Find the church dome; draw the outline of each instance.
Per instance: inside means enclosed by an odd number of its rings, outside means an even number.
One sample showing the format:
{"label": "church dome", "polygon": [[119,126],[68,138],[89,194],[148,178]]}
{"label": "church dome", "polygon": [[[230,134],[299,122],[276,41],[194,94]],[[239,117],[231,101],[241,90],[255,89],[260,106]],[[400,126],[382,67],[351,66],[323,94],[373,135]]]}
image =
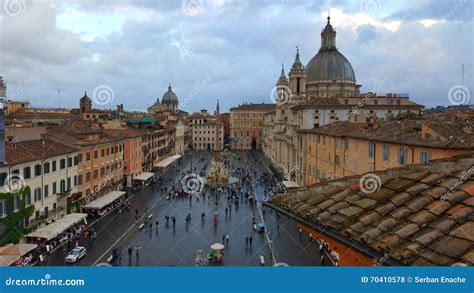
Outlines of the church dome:
{"label": "church dome", "polygon": [[319,51],[309,62],[306,67],[307,82],[330,81],[343,81],[355,83],[355,73],[350,63],[345,56],[338,51],[335,44],[336,38],[336,33],[331,24],[330,23],[330,19],[328,16],[328,21],[326,26],[321,33],[321,47]]}
{"label": "church dome", "polygon": [[83,97],[80,99],[80,103],[89,103],[93,101],[87,96],[87,92],[85,92]]}
{"label": "church dome", "polygon": [[178,98],[176,94],[172,91],[172,87],[169,84],[168,91],[163,94],[162,100],[162,104],[178,104]]}
{"label": "church dome", "polygon": [[320,50],[317,55],[312,58],[306,66],[307,82],[316,81],[331,81],[335,80],[340,81],[346,81],[355,82],[355,76],[354,71],[350,63],[343,54],[342,54],[336,49],[332,50]]}

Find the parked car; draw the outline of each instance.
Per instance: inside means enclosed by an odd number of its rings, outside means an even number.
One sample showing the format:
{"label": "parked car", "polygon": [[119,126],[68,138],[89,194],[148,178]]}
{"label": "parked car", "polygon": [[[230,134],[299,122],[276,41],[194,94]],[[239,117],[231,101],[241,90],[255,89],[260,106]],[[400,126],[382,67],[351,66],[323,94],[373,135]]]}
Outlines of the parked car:
{"label": "parked car", "polygon": [[78,246],[80,247],[76,247],[70,251],[65,260],[69,263],[75,263],[86,255],[86,248],[84,247]]}

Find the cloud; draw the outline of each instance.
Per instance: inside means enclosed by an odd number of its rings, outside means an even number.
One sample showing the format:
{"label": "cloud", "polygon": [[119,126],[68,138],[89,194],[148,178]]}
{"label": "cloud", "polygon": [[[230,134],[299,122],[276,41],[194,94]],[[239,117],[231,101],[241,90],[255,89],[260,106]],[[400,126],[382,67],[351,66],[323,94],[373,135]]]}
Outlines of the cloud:
{"label": "cloud", "polygon": [[[328,8],[337,31],[337,44],[339,49],[351,62],[363,91],[368,91],[388,74],[390,79],[381,91],[409,92],[415,101],[429,105],[448,104],[447,93],[450,87],[460,82],[460,63],[465,62],[467,87],[474,90],[472,83],[472,37],[472,18],[466,17],[468,5],[442,21],[443,13],[449,7],[436,1],[382,1],[375,14],[364,10],[361,1],[327,1],[316,5],[314,1],[209,1],[203,0],[201,12],[193,17],[186,14],[180,1],[113,1],[92,0],[84,1],[27,2],[24,14],[13,17],[2,14],[1,39],[0,49],[2,74],[8,83],[8,92],[16,92],[19,85],[31,75],[38,76],[19,94],[19,99],[29,99],[36,106],[58,106],[57,89],[61,89],[61,106],[76,107],[84,89],[91,93],[95,87],[104,84],[114,88],[115,104],[123,103],[126,109],[144,110],[166,91],[170,82],[181,101],[193,93],[193,99],[184,106],[186,111],[195,111],[205,107],[213,110],[218,97],[224,110],[242,102],[271,102],[270,92],[280,74],[280,62],[288,69],[294,60],[295,46],[299,45],[302,63],[307,63],[318,51],[320,44],[320,31],[325,25]],[[195,93],[202,81],[208,79],[207,84]],[[105,105],[106,109],[116,105]]]}

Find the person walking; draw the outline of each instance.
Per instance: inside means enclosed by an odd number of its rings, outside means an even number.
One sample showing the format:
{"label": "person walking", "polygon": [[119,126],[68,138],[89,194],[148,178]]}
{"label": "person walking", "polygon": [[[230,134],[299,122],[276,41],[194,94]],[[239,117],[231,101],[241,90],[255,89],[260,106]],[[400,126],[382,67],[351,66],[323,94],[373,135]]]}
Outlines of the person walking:
{"label": "person walking", "polygon": [[324,266],[325,264],[325,256],[326,255],[322,254],[320,259],[321,261],[321,265]]}
{"label": "person walking", "polygon": [[302,236],[302,230],[303,229],[299,228],[299,240],[301,240]]}
{"label": "person walking", "polygon": [[248,246],[249,242],[249,236],[247,235],[245,236],[245,240],[246,248]]}
{"label": "person walking", "polygon": [[175,227],[176,223],[176,219],[173,215],[172,219],[173,227]]}
{"label": "person walking", "polygon": [[225,244],[226,236],[224,233],[222,236],[222,244]]}
{"label": "person walking", "polygon": [[133,250],[132,247],[129,247],[128,250],[129,262],[133,261],[132,260],[132,254]]}
{"label": "person walking", "polygon": [[312,233],[309,233],[309,242],[313,241],[312,240]]}
{"label": "person walking", "polygon": [[159,225],[159,221],[158,218],[155,222],[155,226],[157,232],[158,231]]}
{"label": "person walking", "polygon": [[253,238],[251,234],[249,237],[249,242],[250,246],[252,246]]}
{"label": "person walking", "polygon": [[229,241],[230,235],[227,234],[225,238],[226,242],[226,245],[228,245]]}

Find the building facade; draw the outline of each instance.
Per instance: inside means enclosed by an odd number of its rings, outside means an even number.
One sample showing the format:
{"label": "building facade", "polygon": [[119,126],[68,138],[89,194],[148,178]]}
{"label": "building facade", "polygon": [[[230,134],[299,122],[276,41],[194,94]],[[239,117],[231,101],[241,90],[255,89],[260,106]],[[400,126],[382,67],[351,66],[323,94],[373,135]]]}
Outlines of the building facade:
{"label": "building facade", "polygon": [[425,164],[432,160],[449,158],[459,155],[472,153],[472,146],[474,142],[474,137],[468,129],[457,123],[450,123],[446,122],[442,125],[430,121],[414,120],[406,121],[391,121],[378,126],[344,121],[336,122],[321,127],[301,131],[303,138],[303,148],[307,150],[305,159],[300,172],[304,178],[304,185],[309,185],[319,182],[394,168],[412,164]]}
{"label": "building facade", "polygon": [[[288,177],[300,185],[304,185],[305,179],[301,171],[307,156],[307,151],[303,146],[303,138],[300,131],[316,128],[337,121],[343,121],[347,120],[358,123],[374,122],[378,120],[404,115],[420,115],[423,106],[410,101],[407,94],[392,94],[381,96],[371,92],[364,94],[359,92],[361,85],[357,85],[354,71],[350,63],[345,56],[340,53],[336,47],[336,33],[328,18],[327,24],[321,33],[321,46],[317,54],[304,67],[301,62],[298,49],[287,79],[283,67],[273,92],[276,103],[275,110],[265,114],[262,125],[262,151],[281,175]],[[379,87],[388,81],[386,76],[381,82]]]}
{"label": "building facade", "polygon": [[265,104],[243,104],[230,109],[230,132],[231,136],[230,139],[232,148],[239,149],[248,150],[253,148],[257,149],[261,149],[261,145],[263,141],[262,134],[262,126],[265,114],[274,110],[275,108],[275,104]]}
{"label": "building facade", "polygon": [[[67,213],[67,197],[77,192],[79,187],[78,178],[79,152],[77,148],[73,147],[47,139],[32,141],[12,142],[6,144],[6,161],[0,165],[0,193],[14,193],[24,186],[28,186],[30,191],[25,197],[24,201],[25,207],[34,206],[34,210],[30,218],[25,219],[25,223],[28,228],[42,222],[48,222],[54,219],[60,218]],[[0,203],[0,217],[6,216],[5,203]],[[17,211],[19,207],[19,199],[13,201],[13,211]]]}
{"label": "building facade", "polygon": [[203,113],[195,113],[190,116],[190,130],[192,138],[192,145],[193,149],[198,150],[221,151],[224,149],[224,124],[215,116]]}
{"label": "building facade", "polygon": [[76,199],[83,201],[89,201],[106,193],[113,190],[121,190],[123,187],[123,180],[124,139],[120,137],[115,137],[110,135],[99,129],[92,128],[86,122],[77,122],[71,125],[63,125],[50,127],[47,132],[46,137],[53,140],[67,144],[74,147],[79,148],[78,185],[78,194]]}

